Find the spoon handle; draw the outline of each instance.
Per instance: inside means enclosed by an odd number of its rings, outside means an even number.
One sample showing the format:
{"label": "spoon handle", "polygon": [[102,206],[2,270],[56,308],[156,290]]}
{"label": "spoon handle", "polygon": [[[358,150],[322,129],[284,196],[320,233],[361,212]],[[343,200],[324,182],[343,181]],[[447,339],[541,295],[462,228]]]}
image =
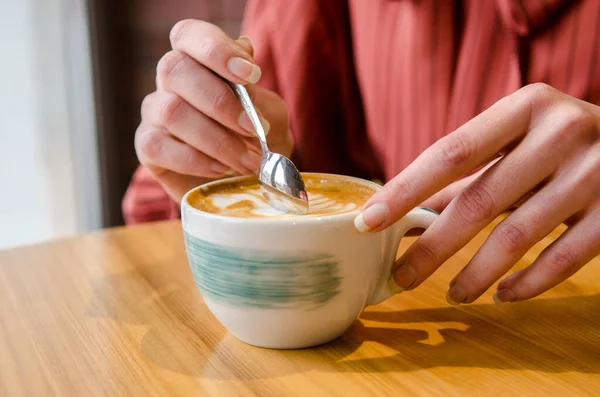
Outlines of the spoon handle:
{"label": "spoon handle", "polygon": [[246,89],[243,85],[239,84],[231,84],[234,91],[236,95],[240,101],[249,118],[253,125],[256,133],[261,143],[264,152],[268,151],[266,139],[266,135],[259,117],[257,112]]}

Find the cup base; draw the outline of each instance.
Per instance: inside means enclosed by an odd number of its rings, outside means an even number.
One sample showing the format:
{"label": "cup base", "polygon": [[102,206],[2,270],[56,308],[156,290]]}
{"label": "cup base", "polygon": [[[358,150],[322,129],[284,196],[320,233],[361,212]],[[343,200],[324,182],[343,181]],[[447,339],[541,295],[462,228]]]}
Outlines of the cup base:
{"label": "cup base", "polygon": [[356,316],[345,315],[341,318],[334,319],[330,308],[324,307],[319,310],[308,311],[293,309],[287,309],[241,308],[241,307],[218,303],[207,297],[205,301],[210,311],[231,335],[242,342],[257,347],[281,350],[303,349],[318,346],[330,342],[344,334],[356,319]]}
{"label": "cup base", "polygon": [[276,350],[299,350],[317,347],[324,345],[333,341],[339,338],[344,333],[332,337],[328,337],[321,340],[312,341],[304,343],[273,343],[269,341],[259,340],[244,340],[237,336],[232,334],[235,338],[241,342],[251,346],[260,348]]}

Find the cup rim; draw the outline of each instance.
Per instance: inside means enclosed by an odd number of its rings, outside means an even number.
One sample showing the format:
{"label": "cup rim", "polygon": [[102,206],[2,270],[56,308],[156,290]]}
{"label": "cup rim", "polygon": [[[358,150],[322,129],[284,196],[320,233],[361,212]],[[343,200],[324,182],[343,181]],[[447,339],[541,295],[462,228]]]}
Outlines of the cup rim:
{"label": "cup rim", "polygon": [[[192,193],[200,189],[222,184],[245,180],[257,177],[254,175],[245,175],[243,176],[230,177],[209,182],[198,186],[188,191],[181,200],[181,209],[210,219],[247,224],[298,224],[319,223],[325,221],[342,221],[353,220],[360,212],[360,207],[352,211],[339,214],[335,214],[319,216],[299,216],[280,218],[242,218],[223,215],[203,211],[192,206],[187,199]],[[301,172],[302,175],[313,176],[318,175],[343,178],[359,184],[371,187],[376,191],[380,190],[382,186],[372,181],[356,177],[338,174],[315,172]]]}

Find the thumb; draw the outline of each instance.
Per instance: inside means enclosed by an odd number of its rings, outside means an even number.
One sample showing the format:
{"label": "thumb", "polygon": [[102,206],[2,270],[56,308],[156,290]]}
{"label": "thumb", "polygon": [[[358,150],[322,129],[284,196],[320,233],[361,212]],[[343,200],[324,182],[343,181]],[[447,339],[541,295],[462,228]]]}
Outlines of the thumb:
{"label": "thumb", "polygon": [[235,42],[245,51],[251,56],[253,57],[254,55],[254,45],[251,39],[247,36],[240,36]]}
{"label": "thumb", "polygon": [[[274,92],[259,86],[253,85],[247,86],[251,96],[270,145],[274,145],[271,149],[288,156],[292,143],[292,138],[289,126],[287,106],[282,98]],[[247,114],[245,112],[240,115],[239,123],[248,133],[250,144],[257,147],[259,146],[254,130],[254,128]],[[282,148],[286,152],[277,151]]]}
{"label": "thumb", "polygon": [[260,86],[253,86],[253,101],[256,107],[260,110],[262,118],[263,117],[269,122],[272,128],[277,129],[288,128],[288,111],[287,106],[282,98],[276,93]]}

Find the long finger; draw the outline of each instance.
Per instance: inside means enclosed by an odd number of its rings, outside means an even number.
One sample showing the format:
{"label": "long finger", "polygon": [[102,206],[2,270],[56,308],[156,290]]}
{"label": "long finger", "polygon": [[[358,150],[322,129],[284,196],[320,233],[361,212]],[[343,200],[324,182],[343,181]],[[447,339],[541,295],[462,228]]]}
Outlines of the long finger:
{"label": "long finger", "polygon": [[[453,303],[470,303],[474,301],[513,266],[533,246],[554,230],[559,225],[583,208],[586,197],[580,191],[577,181],[558,178],[547,185],[523,204],[497,226],[465,268],[455,277],[451,284],[448,294],[449,302]],[[557,201],[557,196],[565,198]]]}
{"label": "long finger", "polygon": [[536,296],[557,285],[571,276],[600,253],[600,207],[594,211],[587,214],[577,223],[560,236],[556,241],[543,251],[533,264],[509,277],[501,282],[493,299],[498,303],[505,302],[514,302],[528,299]]}
{"label": "long finger", "polygon": [[493,159],[504,149],[512,145],[527,133],[536,107],[540,107],[540,98],[550,102],[549,95],[555,94],[540,94],[540,90],[550,91],[544,85],[532,85],[520,90],[513,94],[500,100],[488,109],[427,149],[417,159],[372,197],[365,205],[355,221],[358,231],[378,231],[384,229],[403,216],[420,203],[459,178]]}
{"label": "long finger", "polygon": [[171,31],[170,37],[172,48],[187,53],[198,62],[227,80],[237,83],[249,83],[254,84],[260,79],[261,73],[260,68],[255,64],[247,44],[234,41],[220,28],[207,22],[196,20],[184,20],[177,23]]}
{"label": "long finger", "polygon": [[500,159],[500,157],[487,165],[480,170],[473,174],[454,182],[420,204],[419,206],[432,209],[440,214],[457,195],[469,185]]}
{"label": "long finger", "polygon": [[[399,261],[399,266],[396,271],[397,281],[402,288],[414,288],[424,281],[443,263],[461,248],[489,223],[542,181],[551,175],[559,165],[555,154],[551,151],[545,151],[535,158],[530,155],[542,143],[532,140],[521,145],[495,164],[461,192],[438,218],[408,250]],[[514,175],[521,175],[517,183],[514,179]],[[414,279],[410,280],[408,275],[413,275]]]}
{"label": "long finger", "polygon": [[[183,175],[211,178],[216,178],[226,176],[229,172],[229,168],[224,166],[205,154],[190,146],[174,138],[170,133],[163,129],[149,125],[142,125],[135,138],[135,145],[138,156],[142,164],[161,168],[166,170],[170,170]],[[218,168],[219,164],[222,168]]]}
{"label": "long finger", "polygon": [[177,138],[217,161],[212,163],[212,167],[218,165],[215,171],[222,171],[223,167],[219,164],[224,164],[231,169],[245,174],[257,170],[261,159],[253,153],[249,153],[246,145],[241,136],[233,133],[225,128],[190,105],[183,99],[177,95],[169,92],[160,91],[146,97],[142,105],[142,116],[147,122],[164,127]]}
{"label": "long finger", "polygon": [[240,125],[240,118],[244,113],[242,106],[229,85],[222,79],[184,53],[177,51],[172,51],[164,55],[157,67],[157,79],[160,83],[161,90],[172,92],[180,96],[196,109],[228,128],[246,136],[251,136],[249,132]]}

